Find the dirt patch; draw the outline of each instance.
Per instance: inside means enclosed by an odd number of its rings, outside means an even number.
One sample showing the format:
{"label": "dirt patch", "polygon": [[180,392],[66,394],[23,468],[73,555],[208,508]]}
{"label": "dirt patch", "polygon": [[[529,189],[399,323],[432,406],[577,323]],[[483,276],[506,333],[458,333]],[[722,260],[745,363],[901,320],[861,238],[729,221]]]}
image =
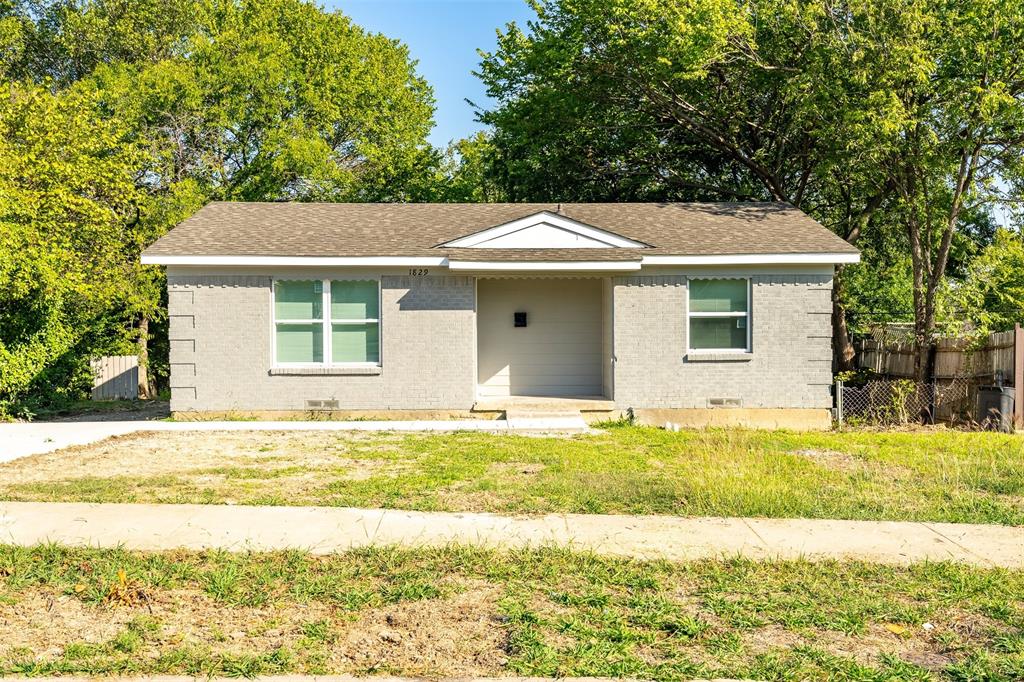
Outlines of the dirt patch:
{"label": "dirt patch", "polygon": [[994,495],[995,499],[998,503],[1006,504],[1016,510],[1020,511],[1024,511],[1024,495],[1018,495],[1002,493],[998,493]]}
{"label": "dirt patch", "polygon": [[836,631],[816,629],[797,632],[775,625],[755,629],[744,633],[742,639],[747,654],[758,655],[776,649],[789,649],[803,645],[811,645],[827,651],[831,654],[851,659],[862,665],[869,666],[878,665],[883,654],[890,654],[932,670],[940,670],[953,661],[941,653],[926,639],[898,635],[877,624],[870,624],[863,633],[849,634]]}
{"label": "dirt patch", "polygon": [[464,490],[465,484],[456,483],[436,490],[436,498],[438,509],[455,509],[468,512],[509,512],[507,499],[498,491],[488,490]]}
{"label": "dirt patch", "polygon": [[[360,481],[398,471],[408,465],[395,455],[399,440],[382,434],[373,439],[374,452],[367,452],[367,434],[327,434],[311,432],[167,432],[163,433],[141,433],[114,437],[92,445],[74,447],[18,460],[1,466],[0,494],[19,499],[19,487],[28,486],[27,493],[38,488],[36,484],[55,482],[54,490],[66,487],[70,493],[80,487],[86,495],[101,482],[111,483],[99,487],[106,496],[119,485],[124,486],[125,501],[173,500],[178,497],[211,497],[211,502],[265,498],[316,499],[324,485],[336,480]],[[380,458],[368,456],[379,452]]]}
{"label": "dirt patch", "polygon": [[744,649],[751,654],[756,655],[764,653],[774,649],[788,649],[806,643],[807,639],[803,636],[777,625],[771,625],[741,632],[741,638]]}
{"label": "dirt patch", "polygon": [[[495,512],[506,513],[518,511],[510,508],[509,490],[514,489],[528,490],[537,475],[546,469],[546,465],[541,463],[519,462],[494,462],[487,467],[485,480],[475,477],[467,480],[457,480],[443,486],[436,487],[433,491],[441,508],[472,512]],[[530,512],[544,512],[543,501],[537,501],[537,508],[532,508]],[[488,485],[480,486],[481,479]]]}
{"label": "dirt patch", "polygon": [[137,611],[130,609],[109,610],[85,605],[79,599],[46,590],[28,590],[19,594],[15,604],[0,603],[0,656],[5,656],[18,649],[30,650],[38,657],[52,657],[60,655],[67,644],[75,642],[101,643],[114,637],[135,615],[143,613],[145,609]]}
{"label": "dirt patch", "polygon": [[69,644],[80,643],[101,644],[112,639],[137,618],[153,619],[159,626],[145,644],[149,650],[186,643],[211,645],[222,651],[235,652],[269,649],[280,645],[300,631],[302,623],[327,616],[330,610],[320,604],[304,605],[300,608],[258,608],[236,607],[227,608],[201,592],[190,590],[169,590],[151,591],[146,606],[132,607],[87,604],[75,597],[46,590],[33,589],[20,593],[17,602],[0,606],[0,657],[18,649],[31,650],[38,659],[60,656]]}
{"label": "dirt patch", "polygon": [[501,591],[496,587],[479,581],[461,593],[450,598],[407,602],[388,607],[367,610],[341,631],[338,641],[332,648],[333,668],[372,672],[376,670],[400,670],[410,675],[468,677],[500,674],[507,662],[504,647],[506,633],[500,621],[497,606]]}
{"label": "dirt patch", "polygon": [[401,467],[394,466],[393,463],[383,460],[361,459],[351,459],[342,465],[345,471],[336,476],[344,480],[359,481],[367,480],[376,476],[384,474],[395,475]]}
{"label": "dirt patch", "polygon": [[850,454],[832,450],[810,449],[795,450],[790,453],[809,460],[818,465],[831,469],[847,472],[859,470],[864,468],[863,462]]}
{"label": "dirt patch", "polygon": [[888,653],[935,670],[941,669],[952,662],[950,658],[943,656],[933,645],[929,638],[917,636],[908,637],[895,634],[878,624],[869,624],[864,633],[850,635],[833,631],[823,631],[818,633],[814,641],[819,646],[837,655],[851,658],[862,664],[877,664],[882,654]]}
{"label": "dirt patch", "polygon": [[987,638],[991,633],[1005,631],[1007,626],[996,619],[976,613],[956,611],[934,625],[938,628],[951,630],[958,635],[967,639],[980,639]]}
{"label": "dirt patch", "polygon": [[[411,675],[480,676],[500,674],[507,661],[504,651],[505,632],[496,609],[501,590],[487,583],[477,582],[451,598],[419,600],[365,610],[355,615],[320,603],[288,603],[256,608],[233,606],[228,608],[195,590],[157,590],[146,608],[89,605],[72,596],[36,589],[21,592],[16,603],[0,605],[0,659],[30,657],[38,662],[60,658],[71,644],[101,645],[114,639],[140,617],[156,624],[146,636],[137,655],[154,660],[170,649],[184,645],[198,645],[223,654],[241,654],[272,650],[284,646],[300,654],[312,646],[321,647],[333,672],[370,672],[376,670],[400,670]],[[305,638],[304,627],[310,623],[328,623],[331,634],[327,641],[311,644]]]}

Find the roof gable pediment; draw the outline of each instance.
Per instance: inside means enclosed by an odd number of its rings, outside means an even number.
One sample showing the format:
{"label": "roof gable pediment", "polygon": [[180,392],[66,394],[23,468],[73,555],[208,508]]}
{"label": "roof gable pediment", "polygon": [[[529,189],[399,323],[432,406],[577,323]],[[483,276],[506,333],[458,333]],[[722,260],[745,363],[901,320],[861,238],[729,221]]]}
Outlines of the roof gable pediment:
{"label": "roof gable pediment", "polygon": [[614,248],[648,248],[648,245],[596,227],[548,211],[544,211],[437,245],[442,248],[521,249],[591,249]]}

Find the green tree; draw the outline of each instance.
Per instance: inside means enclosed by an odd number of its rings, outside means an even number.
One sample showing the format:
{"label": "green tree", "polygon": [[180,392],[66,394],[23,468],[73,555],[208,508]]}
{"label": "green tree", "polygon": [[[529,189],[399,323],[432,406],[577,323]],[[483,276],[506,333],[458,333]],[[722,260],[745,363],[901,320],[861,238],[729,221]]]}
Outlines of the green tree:
{"label": "green tree", "polygon": [[96,103],[91,94],[75,91],[56,96],[36,87],[7,85],[0,97],[0,338],[0,416],[37,390],[70,397],[91,383],[81,360],[93,353],[123,350],[127,339],[124,314],[130,308],[131,288],[124,285],[133,268],[127,258],[134,249],[129,226],[144,199],[136,184],[136,174],[145,164],[145,152],[132,143],[124,126],[96,116]]}
{"label": "green tree", "polygon": [[[0,5],[0,75],[50,91],[57,109],[61,100],[90,102],[75,111],[95,118],[81,130],[114,126],[125,150],[133,150],[127,174],[133,183],[108,226],[118,244],[120,295],[90,309],[96,335],[102,336],[100,317],[129,325],[146,368],[152,323],[163,324],[163,271],[138,264],[140,250],[208,200],[409,200],[435,190],[437,154],[426,142],[433,115],[432,93],[403,45],[382,35],[367,33],[339,12],[330,12],[303,0],[24,0]],[[0,341],[8,345],[20,338],[15,328],[0,324]],[[15,312],[32,303],[27,295],[8,307]],[[74,183],[67,190],[93,196]],[[49,124],[25,120],[29,129]],[[54,320],[68,309],[57,305]],[[75,329],[86,330],[91,326],[75,322]],[[79,367],[88,356],[79,353]]]}
{"label": "green tree", "polygon": [[[964,229],[963,210],[994,200],[983,191],[999,174],[1017,177],[1023,135],[1018,120],[1023,19],[1019,0],[965,0],[943,3],[895,0],[759,0],[745,4],[728,0],[534,0],[538,18],[526,32],[511,24],[500,37],[498,51],[484,56],[479,73],[498,105],[480,118],[495,127],[493,173],[513,199],[606,200],[769,199],[787,201],[807,211],[849,241],[891,240],[894,229],[903,236],[913,275],[914,313],[923,358],[934,326],[934,291],[944,277],[955,235]],[[843,277],[836,277],[834,291],[834,344],[841,369],[853,359],[846,326]]]}
{"label": "green tree", "polygon": [[966,332],[980,335],[1012,329],[1015,324],[1024,324],[1024,240],[1019,232],[1001,229],[996,234],[993,242],[971,261],[963,279],[946,283],[938,297],[939,322],[949,331],[958,334]]}
{"label": "green tree", "polygon": [[59,90],[89,76],[99,65],[119,62],[134,63],[155,63],[181,52],[185,38],[198,30],[197,19],[202,0],[1,0],[0,5],[0,24],[9,26],[9,48],[0,53],[0,72],[14,80],[27,80]]}
{"label": "green tree", "polygon": [[135,122],[139,135],[152,144],[162,163],[158,174],[149,180],[160,189],[183,179],[193,180],[210,198],[226,200],[353,200],[402,199],[403,188],[393,183],[421,163],[432,121],[433,101],[429,86],[419,77],[405,47],[381,35],[368,34],[340,13],[330,13],[302,0],[239,0],[204,4],[196,11],[196,29],[180,42],[180,47],[161,60],[99,64],[90,78],[105,97],[111,111]]}
{"label": "green tree", "polygon": [[[894,69],[915,57],[904,49],[895,25],[878,40],[872,18],[846,5],[767,0],[747,5],[729,0],[612,0],[552,0],[532,3],[539,17],[527,33],[512,25],[500,38],[497,52],[485,56],[479,74],[499,105],[480,118],[494,127],[494,173],[513,199],[556,200],[782,200],[806,209],[849,240],[856,243],[891,190],[877,166],[861,162],[891,154],[895,139],[888,95]],[[835,345],[841,363],[853,359],[836,278]]]}
{"label": "green tree", "polygon": [[489,173],[490,153],[492,148],[489,136],[482,131],[468,138],[464,138],[450,143],[437,164],[438,171],[435,186],[431,193],[431,200],[449,202],[482,203],[504,201],[504,196],[500,188]]}
{"label": "green tree", "polygon": [[920,380],[930,376],[933,368],[938,295],[945,278],[954,244],[969,222],[965,218],[973,208],[988,207],[1004,199],[999,185],[1002,178],[1020,178],[1024,157],[1024,3],[1012,0],[976,0],[930,4],[916,12],[920,17],[908,39],[928,46],[928,59],[918,78],[897,91],[907,113],[907,121],[897,155],[884,166],[896,189],[898,200],[893,208],[901,218],[909,242],[913,276],[915,335],[918,352],[914,368]]}

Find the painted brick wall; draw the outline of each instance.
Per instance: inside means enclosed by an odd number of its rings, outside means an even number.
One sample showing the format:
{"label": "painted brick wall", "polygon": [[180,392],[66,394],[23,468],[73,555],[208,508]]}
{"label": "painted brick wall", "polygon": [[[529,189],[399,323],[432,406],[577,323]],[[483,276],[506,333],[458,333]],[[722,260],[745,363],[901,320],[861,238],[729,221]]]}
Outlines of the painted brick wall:
{"label": "painted brick wall", "polygon": [[339,409],[469,409],[475,400],[475,289],[473,278],[382,276],[381,337],[381,372],[375,375],[315,376],[271,376],[271,276],[182,276],[168,275],[172,410],[304,410],[307,400],[337,400]]}
{"label": "painted brick wall", "polygon": [[705,408],[711,398],[738,398],[745,408],[831,408],[831,275],[790,274],[786,275],[758,275],[752,277],[752,355],[745,361],[695,361],[687,356],[686,275],[618,277],[614,279],[615,400],[618,408]]}

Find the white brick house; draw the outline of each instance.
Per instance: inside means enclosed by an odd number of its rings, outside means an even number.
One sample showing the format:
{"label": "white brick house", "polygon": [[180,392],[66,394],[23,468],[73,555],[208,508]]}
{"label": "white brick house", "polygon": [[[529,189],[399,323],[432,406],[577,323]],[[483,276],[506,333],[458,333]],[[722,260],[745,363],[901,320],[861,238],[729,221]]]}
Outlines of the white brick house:
{"label": "white brick house", "polygon": [[320,204],[213,203],[179,225],[143,253],[143,263],[166,265],[169,295],[172,411],[301,411],[314,408],[354,411],[410,410],[459,411],[523,397],[570,397],[597,400],[611,408],[688,421],[740,417],[739,421],[785,425],[827,425],[831,377],[831,283],[836,264],[857,261],[857,250],[791,205],[768,203],[690,204]]}

